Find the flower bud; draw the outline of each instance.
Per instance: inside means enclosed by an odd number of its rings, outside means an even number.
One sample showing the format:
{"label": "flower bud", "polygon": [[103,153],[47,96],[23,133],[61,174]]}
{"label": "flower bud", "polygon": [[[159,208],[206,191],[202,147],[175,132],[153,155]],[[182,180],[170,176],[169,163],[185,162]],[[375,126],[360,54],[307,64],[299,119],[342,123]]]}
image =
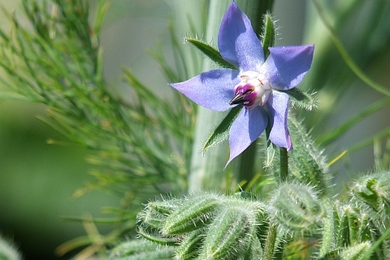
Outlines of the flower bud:
{"label": "flower bud", "polygon": [[340,255],[341,259],[369,259],[366,254],[371,246],[371,243],[367,241],[367,242],[360,243],[353,246],[347,248],[343,251],[342,251]]}
{"label": "flower bud", "polygon": [[321,201],[311,187],[303,184],[285,183],[278,188],[273,195],[270,201],[270,208],[269,206],[270,215],[282,228],[287,229],[284,231],[298,231],[296,232],[314,231],[320,226],[322,219],[326,212]]}
{"label": "flower bud", "polygon": [[245,250],[249,248],[252,238],[257,239],[255,235],[255,217],[239,207],[225,207],[215,218],[213,222],[211,222],[205,239],[203,251],[201,254],[201,259],[238,259],[240,256],[245,254]]}
{"label": "flower bud", "polygon": [[137,218],[143,227],[149,227],[157,229],[161,229],[167,217],[173,212],[181,205],[182,201],[183,200],[174,199],[170,200],[154,201],[148,203],[146,207],[142,212],[138,214]]}
{"label": "flower bud", "polygon": [[337,226],[336,227],[336,243],[339,247],[343,247],[348,246],[355,243],[357,240],[358,228],[359,230],[358,218],[359,216],[357,211],[349,205],[338,205],[337,203],[336,208],[337,217],[336,222]]}
{"label": "flower bud", "polygon": [[384,216],[388,216],[386,211],[390,211],[390,185],[389,187],[390,179],[390,172],[381,172],[370,175],[362,177],[352,188],[352,196],[360,202],[368,206],[373,210],[384,214]]}
{"label": "flower bud", "polygon": [[172,259],[174,252],[174,247],[161,247],[156,244],[146,240],[139,239],[121,243],[112,249],[110,255],[110,259],[138,259],[142,260],[157,259]]}
{"label": "flower bud", "polygon": [[183,202],[184,203],[168,216],[162,229],[162,234],[181,234],[189,232],[200,228],[207,224],[214,213],[215,209],[219,206],[221,202],[220,198],[216,195],[210,194],[204,194],[199,196],[195,196],[190,199]]}
{"label": "flower bud", "polygon": [[185,238],[180,244],[176,251],[175,258],[176,259],[184,260],[197,259],[195,258],[199,256],[199,251],[202,246],[205,230],[203,229],[200,229],[193,231],[187,236]]}

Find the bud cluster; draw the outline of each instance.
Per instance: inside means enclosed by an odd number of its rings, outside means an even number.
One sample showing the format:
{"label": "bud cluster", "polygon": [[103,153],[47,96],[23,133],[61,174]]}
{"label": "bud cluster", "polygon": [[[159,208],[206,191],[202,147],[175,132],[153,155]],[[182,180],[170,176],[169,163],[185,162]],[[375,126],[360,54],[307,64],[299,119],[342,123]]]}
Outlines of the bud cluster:
{"label": "bud cluster", "polygon": [[265,206],[260,202],[241,198],[238,196],[225,196],[207,193],[205,194],[193,195],[185,199],[179,200],[168,200],[149,203],[146,208],[138,217],[140,223],[139,228],[139,233],[147,239],[162,245],[171,246],[175,246],[175,259],[192,259],[198,257],[202,259],[237,259],[242,257],[261,255],[262,248],[261,244],[262,238],[258,236],[259,232],[258,228],[267,226],[261,224],[266,222]]}

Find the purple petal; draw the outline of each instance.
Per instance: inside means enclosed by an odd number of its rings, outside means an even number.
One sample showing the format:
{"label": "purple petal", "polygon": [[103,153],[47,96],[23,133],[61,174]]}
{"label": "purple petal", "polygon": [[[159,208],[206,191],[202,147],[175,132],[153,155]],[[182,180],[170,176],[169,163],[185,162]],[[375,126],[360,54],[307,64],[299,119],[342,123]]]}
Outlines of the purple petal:
{"label": "purple petal", "polygon": [[271,83],[272,88],[280,90],[287,90],[293,88],[299,84],[306,73],[310,69],[313,57],[314,45],[305,45],[301,46],[293,46],[271,47],[269,48],[270,52],[269,56],[265,62],[262,68],[266,76],[267,76]]}
{"label": "purple petal", "polygon": [[289,98],[288,94],[276,91],[273,91],[268,101],[268,105],[270,118],[272,125],[269,138],[276,146],[287,148],[288,151],[292,149],[292,145],[290,135],[287,126],[287,118],[288,112]]}
{"label": "purple petal", "polygon": [[206,108],[217,111],[224,111],[230,108],[229,102],[233,98],[235,85],[239,83],[238,75],[238,71],[230,69],[218,69],[202,73],[186,81],[179,83],[171,83],[169,85],[178,90],[194,102]]}
{"label": "purple petal", "polygon": [[218,38],[218,44],[220,52],[223,58],[229,62],[239,67],[240,69],[245,71],[250,70],[255,70],[256,66],[264,62],[264,56],[262,46],[251,25],[251,23],[247,16],[240,10],[234,1],[228,8],[223,18],[220,28]]}
{"label": "purple petal", "polygon": [[243,108],[232,125],[229,134],[230,157],[226,165],[227,165],[236,157],[240,154],[252,143],[257,139],[267,126],[268,120],[266,113],[262,107],[256,107],[250,110]]}

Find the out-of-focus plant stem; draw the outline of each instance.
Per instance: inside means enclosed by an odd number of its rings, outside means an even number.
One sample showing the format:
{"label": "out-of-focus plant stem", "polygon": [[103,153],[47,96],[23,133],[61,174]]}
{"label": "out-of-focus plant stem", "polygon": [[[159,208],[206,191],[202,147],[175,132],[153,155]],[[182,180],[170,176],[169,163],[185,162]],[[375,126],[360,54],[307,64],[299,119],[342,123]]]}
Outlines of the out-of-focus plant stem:
{"label": "out-of-focus plant stem", "polygon": [[[205,17],[207,17],[204,13],[206,9],[206,0],[200,0],[196,1],[165,1],[171,6],[173,15],[174,29],[177,34],[174,36],[179,38],[182,37],[179,41],[184,41],[184,36],[187,34],[201,34],[205,29]],[[186,75],[180,75],[182,76],[191,77],[202,71],[199,70],[201,69],[199,65],[202,57],[196,49],[189,46],[183,51],[183,62],[185,66],[184,70]]]}
{"label": "out-of-focus plant stem", "polygon": [[279,182],[283,182],[286,181],[288,174],[288,152],[286,148],[281,147],[280,150],[280,171]]}
{"label": "out-of-focus plant stem", "polygon": [[[221,185],[223,185],[223,181],[224,175],[223,170],[227,161],[229,148],[227,141],[214,148],[208,150],[205,156],[201,153],[201,148],[206,140],[208,134],[210,134],[213,129],[227,114],[213,111],[200,107],[199,106],[198,110],[194,141],[193,151],[189,181],[189,191],[200,190],[221,190]],[[228,6],[232,2],[228,1],[211,0],[209,4],[209,12],[206,32],[204,42],[212,42],[216,45],[218,30],[223,16]],[[202,66],[202,71],[206,71],[212,68],[209,61],[205,60]]]}

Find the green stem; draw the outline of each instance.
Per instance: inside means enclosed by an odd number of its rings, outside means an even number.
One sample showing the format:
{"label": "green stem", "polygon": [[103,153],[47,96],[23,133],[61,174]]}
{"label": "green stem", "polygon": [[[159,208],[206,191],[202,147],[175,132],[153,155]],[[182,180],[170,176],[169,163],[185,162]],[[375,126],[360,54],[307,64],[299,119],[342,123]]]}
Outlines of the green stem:
{"label": "green stem", "polygon": [[[229,148],[227,141],[213,148],[208,150],[206,154],[202,154],[201,149],[208,136],[217,125],[226,115],[226,114],[199,107],[197,113],[197,121],[194,140],[189,179],[189,190],[192,191],[202,190],[221,191],[225,185],[223,170],[227,161]],[[219,26],[223,16],[227,8],[231,1],[210,0],[209,2],[208,13],[207,28],[204,39],[205,42],[212,42],[216,44],[215,39],[217,38]],[[211,69],[212,67],[209,61],[205,59],[201,68],[200,71],[206,71]]]}
{"label": "green stem", "polygon": [[263,259],[266,260],[270,260],[273,258],[275,245],[277,233],[277,229],[276,225],[271,223],[269,228],[264,249],[264,255]]}
{"label": "green stem", "polygon": [[288,153],[286,148],[282,148],[281,146],[280,151],[280,171],[279,182],[283,182],[286,181],[288,174]]}

